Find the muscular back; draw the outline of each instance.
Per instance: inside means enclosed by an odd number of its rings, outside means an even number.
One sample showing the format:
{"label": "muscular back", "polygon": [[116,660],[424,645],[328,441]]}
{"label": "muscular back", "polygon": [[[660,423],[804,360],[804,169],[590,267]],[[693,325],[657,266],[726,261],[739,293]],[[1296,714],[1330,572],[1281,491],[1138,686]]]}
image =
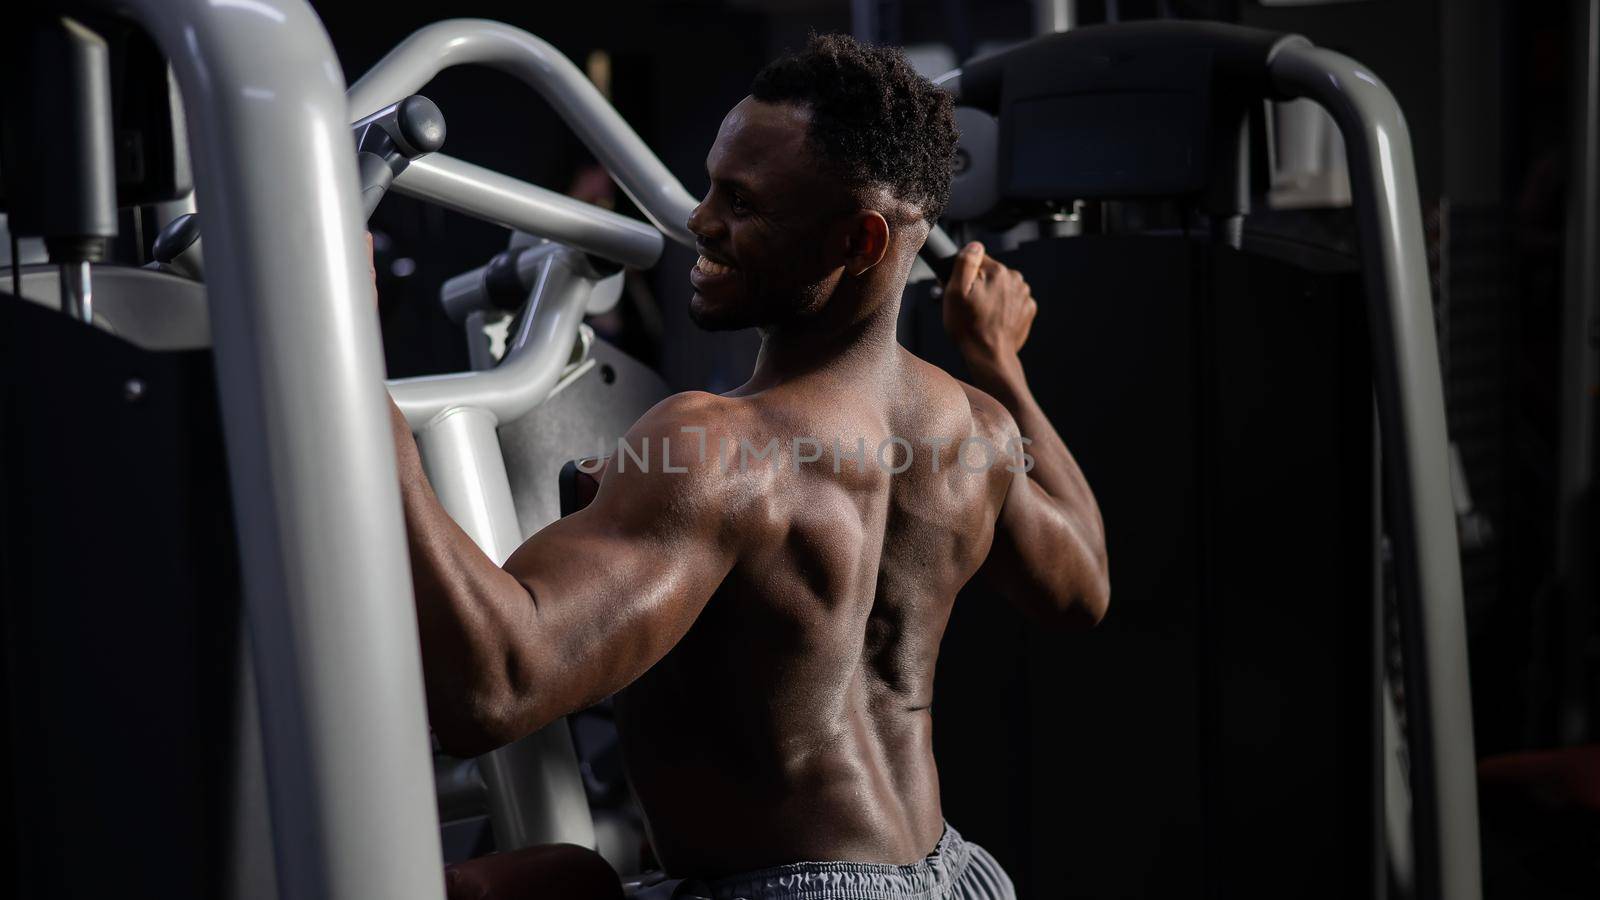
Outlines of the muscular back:
{"label": "muscular back", "polygon": [[[712,875],[807,859],[911,863],[932,849],[942,830],[937,774],[931,747],[933,679],[938,648],[956,594],[985,560],[1011,476],[1005,451],[1015,426],[995,401],[901,350],[896,367],[864,383],[833,367],[766,391],[722,398],[716,408],[757,451],[776,438],[779,452],[763,461],[748,454],[742,462],[758,486],[741,518],[742,543],[733,568],[679,643],[617,698],[619,719],[630,777],[650,822],[654,843],[667,871]],[[817,438],[821,459],[796,463],[791,454],[795,436]],[[962,440],[978,436],[998,451],[992,466],[974,443],[965,467],[957,463]],[[906,449],[889,445],[879,466],[875,450],[893,434],[911,443],[911,464],[896,475]],[[863,438],[867,460],[834,459],[834,442],[852,452]],[[741,465],[737,450],[729,448],[729,465]]]}

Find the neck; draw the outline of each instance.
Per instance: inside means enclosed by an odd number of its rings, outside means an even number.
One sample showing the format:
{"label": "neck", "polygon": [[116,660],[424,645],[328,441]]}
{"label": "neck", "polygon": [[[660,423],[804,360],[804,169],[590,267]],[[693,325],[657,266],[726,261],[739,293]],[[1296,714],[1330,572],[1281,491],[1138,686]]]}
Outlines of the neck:
{"label": "neck", "polygon": [[[821,315],[762,330],[762,342],[752,375],[739,392],[751,392],[767,389],[810,373],[825,369],[857,373],[884,368],[897,358],[897,326],[901,291],[889,284],[856,282],[856,287],[870,300],[863,303],[852,302],[855,298],[841,295],[852,286],[840,284]],[[854,313],[848,316],[828,314],[835,309]],[[874,293],[876,302],[869,302]]]}

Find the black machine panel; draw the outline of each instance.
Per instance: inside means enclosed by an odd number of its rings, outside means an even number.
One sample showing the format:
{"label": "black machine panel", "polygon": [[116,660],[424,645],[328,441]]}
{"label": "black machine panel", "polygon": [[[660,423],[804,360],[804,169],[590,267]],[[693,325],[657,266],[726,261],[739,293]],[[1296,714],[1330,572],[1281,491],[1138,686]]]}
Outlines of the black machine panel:
{"label": "black machine panel", "polygon": [[1155,91],[1117,94],[1058,95],[1026,99],[1013,104],[1003,132],[1003,146],[1007,155],[1005,195],[1014,198],[1045,199],[1060,197],[1138,196],[1182,194],[1199,190],[1208,176],[1203,142],[1184,137],[1204,132],[1204,108],[1194,94]]}
{"label": "black machine panel", "polygon": [[615,454],[617,443],[638,418],[671,393],[665,382],[652,370],[598,337],[589,352],[596,365],[519,420],[501,425],[499,434],[515,505],[524,539],[561,516],[560,473],[569,460]]}
{"label": "black machine panel", "polygon": [[149,351],[33,303],[0,294],[0,546],[0,655],[5,666],[3,800],[8,859],[0,861],[0,895],[18,897],[102,898],[111,896],[216,897],[225,894],[233,800],[240,601],[234,534],[210,351]]}
{"label": "black machine panel", "polygon": [[[194,189],[181,101],[166,61],[150,37],[130,22],[110,17],[90,16],[84,21],[107,45],[106,97],[110,109],[96,108],[87,113],[110,117],[116,205],[124,208],[179,199]],[[12,84],[30,85],[31,93],[0,96],[0,132],[4,132],[6,165],[0,165],[0,210],[19,198],[25,207],[45,202],[40,195],[51,185],[37,177],[7,181],[3,170],[9,167],[21,172],[40,172],[38,161],[69,152],[70,143],[59,136],[46,141],[37,138],[37,112],[24,108],[30,103],[57,108],[46,113],[57,116],[86,114],[74,109],[73,78],[85,76],[69,67],[66,59],[47,56],[32,62],[54,67],[41,72],[27,70],[26,41],[33,40],[25,23],[14,22],[0,45],[8,55],[3,65]]]}
{"label": "black machine panel", "polygon": [[[1078,458],[1100,500],[1106,523],[1113,585],[1110,614],[1095,632],[1052,635],[1032,626],[997,598],[969,589],[957,602],[941,653],[934,720],[946,816],[964,833],[991,848],[1018,881],[1020,895],[1045,897],[1225,897],[1271,895],[1340,898],[1370,895],[1375,849],[1375,695],[1371,390],[1359,287],[1353,274],[1313,274],[1290,264],[1175,237],[1072,237],[1025,244],[999,258],[1026,273],[1041,308],[1023,357],[1036,396]],[[912,292],[902,324],[902,339],[922,356],[963,374],[932,300]],[[996,667],[995,646],[1015,647],[1013,662]]]}
{"label": "black machine panel", "polygon": [[1216,23],[1147,22],[1083,27],[1043,37],[968,63],[962,69],[958,103],[999,117],[998,199],[1020,208],[1081,200],[1159,197],[1198,199],[1209,213],[1232,217],[1248,211],[1248,120],[1263,96],[1272,96],[1267,65],[1279,46],[1304,40],[1295,36]]}

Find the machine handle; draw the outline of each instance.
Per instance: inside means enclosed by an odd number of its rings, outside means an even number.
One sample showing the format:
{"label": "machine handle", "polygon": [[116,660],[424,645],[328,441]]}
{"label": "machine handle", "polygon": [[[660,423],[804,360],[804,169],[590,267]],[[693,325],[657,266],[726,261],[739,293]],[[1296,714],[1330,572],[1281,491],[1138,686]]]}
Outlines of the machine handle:
{"label": "machine handle", "polygon": [[[358,175],[365,218],[370,218],[396,177],[416,158],[438,151],[443,145],[446,134],[445,119],[436,104],[424,96],[412,95],[365,117],[353,124],[358,153]],[[200,221],[193,213],[179,216],[164,226],[154,242],[152,253],[156,263],[198,280],[203,273],[200,239]]]}
{"label": "machine handle", "polygon": [[921,257],[923,261],[933,272],[941,284],[948,282],[953,270],[953,267],[957,257],[954,255],[937,257],[924,251]]}
{"label": "machine handle", "polygon": [[444,118],[437,105],[423,95],[413,95],[363,118],[354,124],[358,153],[358,169],[364,213],[369,219],[396,177],[417,157],[438,151],[444,144],[446,129]]}

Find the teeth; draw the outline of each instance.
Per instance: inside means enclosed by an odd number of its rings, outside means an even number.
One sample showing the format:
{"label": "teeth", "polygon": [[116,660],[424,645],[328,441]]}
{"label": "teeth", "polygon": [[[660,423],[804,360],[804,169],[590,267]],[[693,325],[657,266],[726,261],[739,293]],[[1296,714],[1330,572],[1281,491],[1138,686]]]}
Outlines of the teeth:
{"label": "teeth", "polygon": [[696,268],[704,274],[715,276],[725,274],[730,271],[730,267],[715,262],[701,255],[696,264]]}

